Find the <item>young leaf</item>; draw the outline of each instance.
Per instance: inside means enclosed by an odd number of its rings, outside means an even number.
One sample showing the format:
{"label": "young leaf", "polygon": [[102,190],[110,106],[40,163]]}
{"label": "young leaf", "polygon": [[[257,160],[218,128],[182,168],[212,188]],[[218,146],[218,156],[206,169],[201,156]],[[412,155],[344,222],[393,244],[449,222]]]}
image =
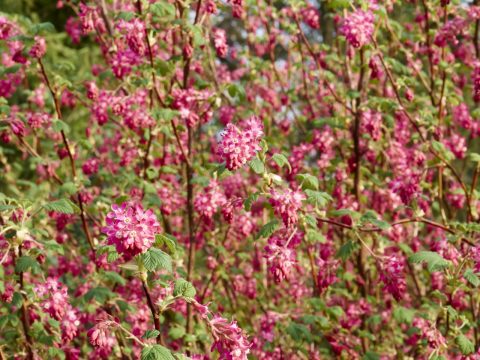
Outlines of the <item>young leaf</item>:
{"label": "young leaf", "polygon": [[274,219],[266,224],[262,227],[257,235],[257,238],[267,238],[271,236],[277,227],[279,223],[278,220]]}
{"label": "young leaf", "polygon": [[462,335],[457,336],[455,340],[455,342],[463,355],[467,355],[471,354],[475,351],[475,347],[474,345],[465,335],[461,334]]}
{"label": "young leaf", "polygon": [[75,204],[70,200],[65,198],[59,200],[48,203],[42,206],[48,211],[54,211],[59,213],[70,214],[74,214],[74,213],[79,211],[79,209],[76,204]]}
{"label": "young leaf", "polygon": [[477,287],[480,285],[480,278],[475,274],[473,270],[469,268],[470,269],[466,269],[463,276],[472,286]]}
{"label": "young leaf", "polygon": [[450,266],[450,261],[444,259],[442,256],[435,252],[429,251],[421,251],[414,254],[409,257],[409,261],[412,263],[426,263],[429,272],[440,271]]}
{"label": "young leaf", "polygon": [[285,155],[278,153],[277,153],[272,156],[272,160],[280,167],[288,166],[289,172],[293,171],[287,157]]}
{"label": "young leaf", "polygon": [[196,291],[195,289],[191,283],[181,278],[180,278],[175,281],[173,293],[174,296],[182,296],[188,298],[192,298],[196,295]]}
{"label": "young leaf", "polygon": [[316,191],[308,189],[305,192],[307,196],[307,202],[317,207],[325,207],[329,201],[332,201],[333,199],[330,195],[324,192]]}
{"label": "young leaf", "polygon": [[250,167],[255,173],[259,174],[263,174],[265,171],[265,167],[261,160],[257,158],[254,158],[249,164]]}
{"label": "young leaf", "polygon": [[141,355],[141,360],[175,360],[170,350],[160,345],[153,345],[149,346],[145,346],[142,350]]}
{"label": "young leaf", "polygon": [[172,272],[172,260],[170,256],[166,253],[158,249],[154,248],[150,248],[148,251],[140,255],[141,260],[146,270],[150,271],[154,271],[162,269]]}

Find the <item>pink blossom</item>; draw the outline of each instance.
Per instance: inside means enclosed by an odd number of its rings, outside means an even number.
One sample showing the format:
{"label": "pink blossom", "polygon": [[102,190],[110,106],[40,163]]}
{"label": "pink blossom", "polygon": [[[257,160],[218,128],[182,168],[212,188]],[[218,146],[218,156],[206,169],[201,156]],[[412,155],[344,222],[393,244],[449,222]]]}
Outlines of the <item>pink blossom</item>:
{"label": "pink blossom", "polygon": [[286,227],[290,227],[295,226],[298,220],[298,211],[302,205],[302,201],[305,199],[305,195],[301,192],[296,190],[287,189],[282,192],[274,190],[271,191],[271,197],[269,201],[272,205],[274,209],[276,214],[282,218],[283,222]]}
{"label": "pink blossom", "polygon": [[42,309],[46,312],[52,317],[57,320],[62,320],[66,312],[69,308],[68,299],[67,287],[54,278],[47,278],[44,284],[40,284],[35,287],[35,291],[38,297],[43,298],[41,305]]}
{"label": "pink blossom", "polygon": [[257,117],[253,116],[241,124],[242,130],[231,123],[227,124],[226,128],[221,134],[221,140],[219,144],[217,152],[226,162],[226,167],[230,170],[235,170],[240,168],[254,157],[257,151],[261,150],[259,144],[260,140],[263,135],[263,126],[260,122]]}
{"label": "pink blossom", "polygon": [[101,230],[108,236],[108,243],[115,246],[118,252],[128,258],[132,257],[138,254],[146,252],[152,245],[155,240],[155,234],[160,231],[160,226],[155,215],[152,210],[144,210],[141,204],[137,203],[126,203],[119,206],[115,204],[111,207],[112,211],[108,213],[106,218],[107,226]]}
{"label": "pink blossom", "polygon": [[374,15],[370,10],[366,11],[360,10],[356,10],[353,12],[348,14],[343,20],[342,24],[340,28],[340,32],[345,36],[347,40],[353,47],[358,48],[363,46],[369,43],[374,31]]}
{"label": "pink blossom", "polygon": [[222,58],[226,57],[228,50],[228,46],[227,41],[226,34],[225,30],[219,28],[215,28],[213,32],[214,42],[214,46],[216,50],[218,56]]}
{"label": "pink blossom", "polygon": [[35,36],[34,40],[34,44],[30,50],[29,55],[35,58],[41,58],[45,55],[46,51],[46,42],[44,38],[39,36]]}
{"label": "pink blossom", "polygon": [[404,270],[404,265],[399,258],[395,255],[391,255],[381,260],[380,275],[380,279],[385,285],[384,289],[391,294],[397,301],[403,298],[406,290],[406,282],[403,274]]}

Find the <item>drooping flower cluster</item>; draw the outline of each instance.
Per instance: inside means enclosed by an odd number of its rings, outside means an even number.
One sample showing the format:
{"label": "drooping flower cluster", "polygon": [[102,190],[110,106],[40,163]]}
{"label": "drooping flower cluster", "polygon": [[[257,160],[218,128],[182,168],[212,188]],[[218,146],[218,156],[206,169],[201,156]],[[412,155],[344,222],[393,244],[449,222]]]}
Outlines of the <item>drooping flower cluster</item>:
{"label": "drooping flower cluster", "polygon": [[301,208],[302,202],[305,198],[304,194],[297,190],[287,189],[283,192],[274,190],[271,191],[271,197],[269,201],[272,205],[276,214],[282,218],[284,225],[288,228],[296,225],[298,218],[298,210]]}
{"label": "drooping flower cluster", "polygon": [[194,207],[197,212],[207,221],[211,219],[221,206],[223,206],[226,202],[225,195],[221,191],[220,187],[216,181],[212,181],[204,190],[204,192],[197,195],[194,202]]}
{"label": "drooping flower cluster", "polygon": [[38,296],[43,299],[41,303],[42,309],[46,312],[53,318],[57,320],[61,320],[64,316],[69,306],[68,299],[68,290],[66,286],[62,284],[57,280],[53,278],[47,278],[45,283],[37,285],[35,289]]}
{"label": "drooping flower cluster", "polygon": [[115,204],[111,206],[112,211],[107,214],[106,220],[107,226],[102,230],[107,236],[108,244],[115,245],[118,252],[128,259],[138,254],[146,252],[152,245],[155,240],[155,234],[160,231],[160,226],[154,213],[151,209],[145,211],[140,203],[131,203],[125,202],[120,206]]}
{"label": "drooping flower cluster", "polygon": [[214,46],[216,50],[217,55],[222,58],[226,57],[226,56],[228,52],[228,46],[227,41],[226,34],[225,30],[219,28],[215,28],[213,33],[214,39]]}
{"label": "drooping flower cluster", "polygon": [[37,296],[42,299],[40,304],[43,310],[47,313],[54,319],[60,321],[60,327],[62,334],[62,339],[67,342],[72,341],[77,334],[80,324],[80,320],[76,309],[72,307],[68,301],[68,291],[67,287],[54,278],[48,277],[44,283],[36,285],[35,290]]}
{"label": "drooping flower cluster", "polygon": [[404,270],[404,265],[399,258],[395,255],[391,255],[386,257],[382,259],[379,273],[381,281],[383,282],[385,286],[384,289],[394,297],[397,301],[403,298],[405,294],[406,286],[406,282],[403,274]]}
{"label": "drooping flower cluster", "polygon": [[207,306],[201,304],[193,300],[193,305],[200,316],[206,323],[214,339],[211,350],[218,350],[221,360],[247,360],[247,356],[250,352],[251,345],[248,341],[246,336],[242,329],[238,326],[236,321],[231,321],[231,322],[217,314],[212,314]]}
{"label": "drooping flower cluster", "polygon": [[261,148],[259,144],[263,134],[263,126],[257,117],[253,116],[241,124],[240,123],[241,129],[230,122],[221,134],[221,140],[219,144],[217,152],[226,162],[227,169],[232,170],[237,170],[250,161]]}
{"label": "drooping flower cluster", "polygon": [[88,331],[87,335],[90,343],[96,347],[104,348],[111,347],[112,343],[112,339],[114,342],[114,339],[109,331],[119,325],[115,322],[110,320],[104,320],[100,321]]}
{"label": "drooping flower cluster", "polygon": [[363,46],[369,43],[374,30],[374,17],[373,13],[369,10],[365,11],[358,9],[353,12],[348,14],[343,20],[341,25],[340,32],[345,36],[347,40],[353,47],[358,48]]}

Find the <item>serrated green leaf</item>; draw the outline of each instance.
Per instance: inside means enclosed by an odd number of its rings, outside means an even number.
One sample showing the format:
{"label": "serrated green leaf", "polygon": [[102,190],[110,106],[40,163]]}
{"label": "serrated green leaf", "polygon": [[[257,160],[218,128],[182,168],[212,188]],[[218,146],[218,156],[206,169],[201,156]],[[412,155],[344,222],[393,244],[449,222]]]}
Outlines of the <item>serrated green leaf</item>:
{"label": "serrated green leaf", "polygon": [[19,273],[22,272],[26,272],[30,269],[32,269],[32,271],[36,271],[40,269],[39,263],[33,258],[29,256],[23,256],[19,258],[18,258],[15,265],[15,272]]}
{"label": "serrated green leaf", "polygon": [[262,227],[258,233],[257,236],[257,238],[267,238],[271,236],[279,224],[278,220],[275,219],[273,220],[262,226]]}
{"label": "serrated green leaf", "polygon": [[257,191],[256,193],[250,194],[244,202],[244,206],[246,211],[250,211],[253,203],[257,200],[260,194]]}
{"label": "serrated green leaf", "polygon": [[265,167],[263,163],[260,159],[256,158],[254,158],[254,159],[250,161],[249,165],[252,170],[256,173],[259,174],[263,174],[265,171]]}
{"label": "serrated green leaf", "polygon": [[175,280],[173,294],[175,296],[182,296],[188,298],[192,298],[196,295],[196,291],[193,285],[185,279],[180,278]]}
{"label": "serrated green leaf", "polygon": [[307,190],[305,189],[318,190],[319,186],[319,182],[318,178],[309,174],[300,174],[296,176],[298,180],[301,184],[302,189]]}
{"label": "serrated green leaf", "polygon": [[63,199],[57,200],[46,204],[42,206],[48,211],[54,211],[59,213],[70,214],[74,214],[75,212],[79,212],[79,209],[76,204],[74,204],[71,200],[67,199]]}
{"label": "serrated green leaf", "polygon": [[457,336],[455,340],[455,342],[463,355],[467,355],[471,354],[475,352],[475,347],[472,341],[469,340],[465,335],[461,334],[462,335]]}
{"label": "serrated green leaf", "polygon": [[357,243],[352,241],[353,240],[348,240],[345,244],[341,246],[336,255],[337,258],[341,258],[344,261],[348,259],[352,254],[358,246],[358,244]]}
{"label": "serrated green leaf", "polygon": [[155,338],[161,333],[158,330],[154,329],[152,330],[147,330],[143,336],[142,337],[142,338],[147,339]]}
{"label": "serrated green leaf", "polygon": [[278,153],[277,153],[272,156],[272,160],[280,167],[288,166],[289,172],[293,171],[287,157],[285,155]]}
{"label": "serrated green leaf", "polygon": [[155,271],[163,269],[169,271],[167,272],[172,272],[172,261],[171,256],[161,250],[155,248],[151,248],[146,252],[139,255],[142,262],[146,270],[151,271]]}
{"label": "serrated green leaf", "polygon": [[450,266],[450,261],[446,260],[439,254],[435,252],[429,251],[421,251],[414,254],[409,257],[409,261],[413,263],[426,263],[429,271],[433,272],[442,270]]}
{"label": "serrated green leaf", "polygon": [[141,360],[175,360],[170,350],[160,345],[153,345],[149,346],[145,346],[142,350],[141,355]]}
{"label": "serrated green leaf", "polygon": [[466,269],[463,275],[463,276],[472,286],[477,287],[480,285],[480,278],[476,275],[472,269],[468,268],[469,269]]}
{"label": "serrated green leaf", "polygon": [[307,196],[307,202],[317,207],[321,207],[322,208],[326,206],[328,202],[333,201],[333,198],[328,194],[324,192],[316,191],[308,189],[304,191]]}

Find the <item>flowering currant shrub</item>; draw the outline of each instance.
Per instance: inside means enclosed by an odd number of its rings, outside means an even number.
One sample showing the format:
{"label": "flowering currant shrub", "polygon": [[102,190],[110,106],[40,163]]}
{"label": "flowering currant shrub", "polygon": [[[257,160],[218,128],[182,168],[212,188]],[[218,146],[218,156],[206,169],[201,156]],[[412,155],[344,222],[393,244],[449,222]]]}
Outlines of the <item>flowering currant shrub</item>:
{"label": "flowering currant shrub", "polygon": [[456,0],[258,0],[69,0],[24,2],[4,0],[0,15],[0,359],[134,359],[149,360],[214,359],[235,360],[258,359],[480,359],[480,3]]}

